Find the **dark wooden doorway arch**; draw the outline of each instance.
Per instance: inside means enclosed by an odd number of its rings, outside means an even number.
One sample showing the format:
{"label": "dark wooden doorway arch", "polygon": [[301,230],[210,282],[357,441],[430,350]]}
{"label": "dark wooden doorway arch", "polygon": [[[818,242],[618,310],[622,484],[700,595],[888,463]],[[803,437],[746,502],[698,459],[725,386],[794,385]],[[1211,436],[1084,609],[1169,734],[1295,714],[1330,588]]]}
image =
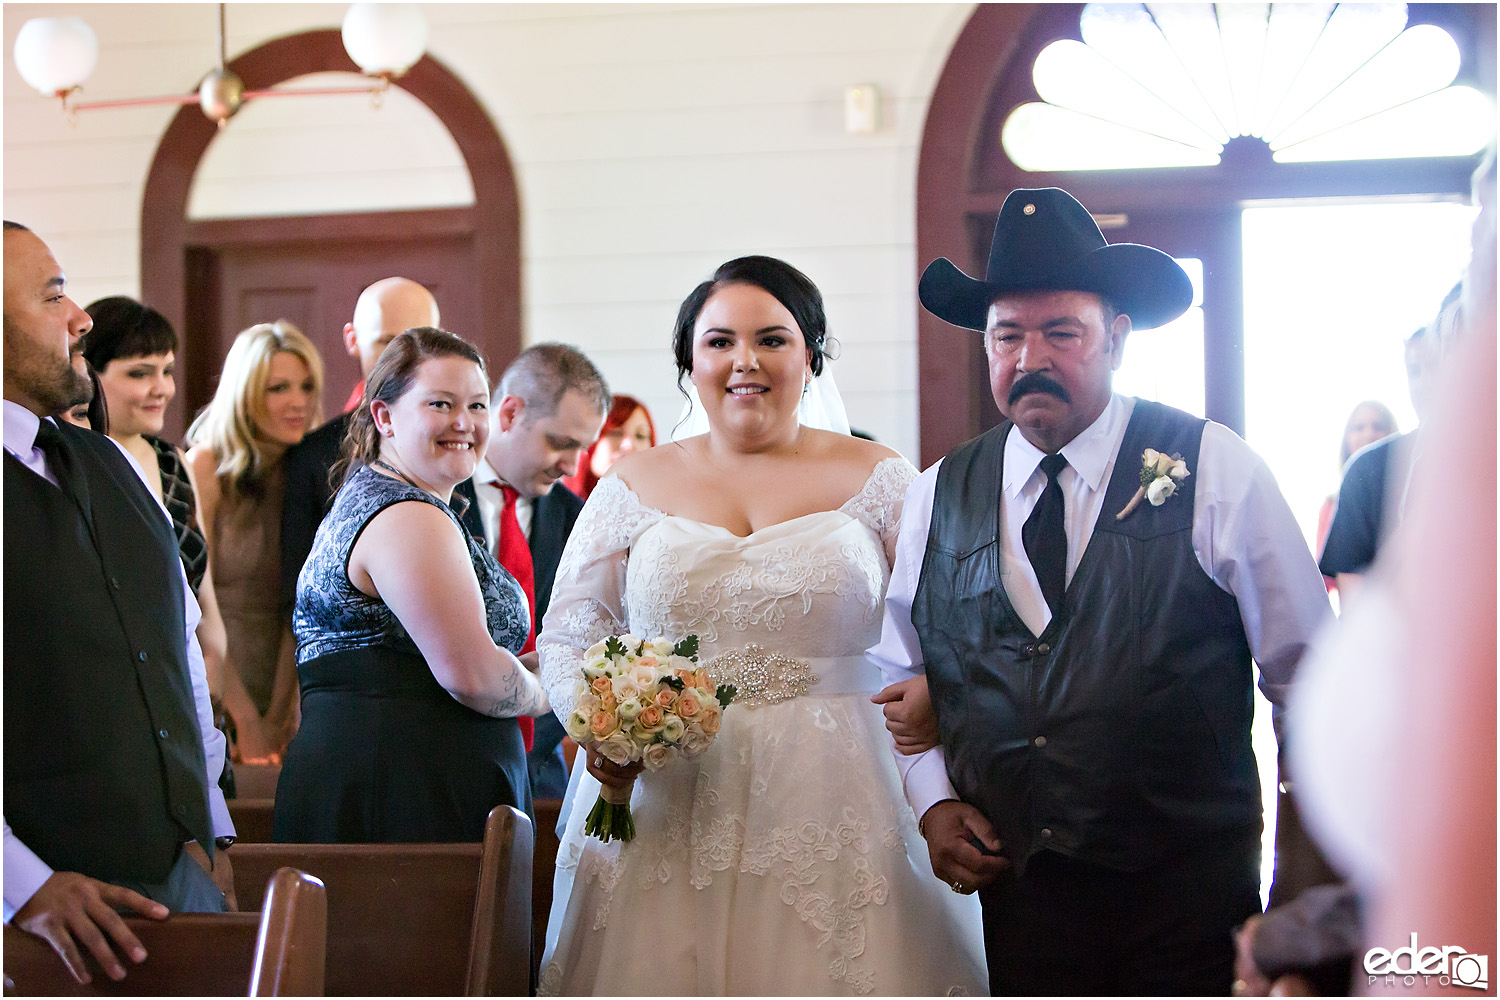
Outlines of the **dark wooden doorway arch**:
{"label": "dark wooden doorway arch", "polygon": [[[1278,164],[1239,139],[1216,167],[1027,173],[1010,162],[998,141],[1002,124],[1014,106],[1038,99],[1030,71],[1041,48],[1061,37],[1079,38],[1080,4],[980,4],[956,39],[930,101],[919,156],[917,184],[917,276],[931,260],[945,255],[970,274],[982,274],[994,222],[1006,194],[1015,187],[1063,186],[1094,213],[1130,220],[1124,228],[1105,231],[1109,240],[1153,243],[1173,253],[1216,261],[1219,271],[1205,280],[1205,352],[1207,416],[1244,433],[1242,294],[1240,275],[1240,208],[1244,202],[1265,199],[1408,195],[1466,196],[1480,156]],[[918,307],[920,461],[925,466],[998,420],[989,389],[981,338],[945,324]],[[1462,62],[1458,80],[1493,97],[1496,91],[1496,9],[1493,4],[1410,4],[1408,24],[1433,23],[1447,30],[1460,47]]]}
{"label": "dark wooden doorway arch", "polygon": [[[464,290],[476,300],[477,327],[462,332],[476,341],[497,370],[518,354],[521,346],[520,207],[514,171],[502,137],[482,104],[453,72],[427,54],[395,84],[425,104],[451,133],[467,165],[476,201],[467,208],[254,221],[253,233],[281,228],[298,238],[314,240],[319,234],[354,225],[361,232],[415,230],[458,240],[466,259],[457,280],[473,286]],[[224,220],[193,223],[186,218],[192,179],[218,128],[194,105],[179,110],[162,136],[147,176],[141,215],[141,298],[165,314],[180,332],[179,369],[195,391],[179,393],[167,415],[165,435],[180,440],[192,403],[201,403],[228,345],[223,332],[207,327],[208,317],[192,315],[188,284],[194,277],[189,259],[195,245],[212,244],[224,230]],[[305,74],[334,71],[359,72],[343,48],[340,31],[328,28],[275,39],[240,56],[228,65],[250,89],[264,89]]]}

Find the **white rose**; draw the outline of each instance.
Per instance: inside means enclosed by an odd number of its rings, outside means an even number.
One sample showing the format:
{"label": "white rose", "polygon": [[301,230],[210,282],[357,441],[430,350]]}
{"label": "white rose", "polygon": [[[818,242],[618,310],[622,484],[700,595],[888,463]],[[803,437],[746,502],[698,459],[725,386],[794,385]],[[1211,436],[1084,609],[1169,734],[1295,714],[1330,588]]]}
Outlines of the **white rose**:
{"label": "white rose", "polygon": [[626,649],[631,656],[636,655],[636,651],[641,643],[641,639],[633,634],[627,633],[619,637],[620,642]]}
{"label": "white rose", "polygon": [[582,743],[589,741],[591,737],[588,716],[576,709],[569,713],[564,722],[565,731],[575,742]]}
{"label": "white rose", "polygon": [[628,680],[642,691],[654,691],[659,679],[659,675],[655,668],[637,664],[633,666],[628,675]]}
{"label": "white rose", "polygon": [[1147,499],[1152,506],[1161,506],[1177,489],[1177,482],[1169,477],[1164,476],[1156,479],[1150,484],[1147,490]]}
{"label": "white rose", "polygon": [[636,759],[639,749],[631,739],[622,732],[616,732],[602,741],[598,744],[599,750],[606,758],[618,765],[624,766]]}
{"label": "white rose", "polygon": [[1189,475],[1189,471],[1184,461],[1179,460],[1167,471],[1172,479],[1180,481]]}
{"label": "white rose", "polygon": [[1172,457],[1162,452],[1158,457],[1156,464],[1156,472],[1158,476],[1163,476],[1167,475],[1176,462]]}
{"label": "white rose", "polygon": [[639,699],[643,690],[626,676],[621,675],[612,678],[612,688],[618,702],[624,702],[630,700]]}
{"label": "white rose", "polygon": [[664,743],[655,743],[646,747],[642,754],[641,760],[647,770],[656,771],[670,761],[674,753],[674,748]]}
{"label": "white rose", "polygon": [[675,645],[672,641],[659,637],[650,642],[648,646],[648,651],[653,653],[659,658],[663,659],[672,656]]}
{"label": "white rose", "polygon": [[664,718],[661,733],[662,737],[669,742],[676,743],[682,739],[685,729],[684,721],[675,714],[667,713]]}
{"label": "white rose", "polygon": [[1143,454],[1143,461],[1146,466],[1154,466],[1160,454],[1155,449],[1146,448]]}
{"label": "white rose", "polygon": [[644,707],[637,698],[619,701],[615,712],[621,720],[626,723],[634,721]]}
{"label": "white rose", "polygon": [[600,640],[589,647],[585,652],[585,659],[592,660],[598,659],[602,661],[605,657],[606,640]]}
{"label": "white rose", "polygon": [[599,702],[597,696],[586,690],[578,695],[575,706],[576,710],[584,714],[586,717],[599,710]]}
{"label": "white rose", "polygon": [[700,755],[712,744],[713,739],[704,732],[700,726],[694,724],[686,727],[681,744],[681,749],[684,756],[693,757]]}

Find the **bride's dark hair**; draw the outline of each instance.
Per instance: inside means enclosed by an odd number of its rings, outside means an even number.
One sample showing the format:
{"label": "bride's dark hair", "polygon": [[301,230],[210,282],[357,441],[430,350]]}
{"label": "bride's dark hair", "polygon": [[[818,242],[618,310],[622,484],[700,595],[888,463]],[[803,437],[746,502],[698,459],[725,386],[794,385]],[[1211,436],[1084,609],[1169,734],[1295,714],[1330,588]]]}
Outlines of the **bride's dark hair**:
{"label": "bride's dark hair", "polygon": [[693,329],[701,310],[712,295],[726,285],[746,284],[758,287],[774,297],[792,314],[811,353],[811,365],[814,376],[822,373],[827,352],[827,322],[821,293],[809,278],[796,268],[779,259],[766,256],[753,255],[734,259],[720,266],[711,279],[698,285],[681,304],[674,329],[673,346],[680,388],[683,377],[692,371]]}

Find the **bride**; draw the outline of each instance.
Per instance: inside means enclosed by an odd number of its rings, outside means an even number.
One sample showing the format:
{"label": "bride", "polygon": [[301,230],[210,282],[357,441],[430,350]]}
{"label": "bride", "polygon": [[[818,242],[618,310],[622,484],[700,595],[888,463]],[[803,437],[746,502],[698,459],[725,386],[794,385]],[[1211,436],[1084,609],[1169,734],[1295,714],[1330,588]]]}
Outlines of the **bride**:
{"label": "bride", "polygon": [[592,753],[579,754],[560,851],[539,992],[551,995],[985,994],[988,990],[976,898],[956,895],[934,877],[894,765],[880,709],[869,702],[881,675],[862,655],[876,641],[903,496],[917,470],[886,447],[799,423],[799,400],[824,364],[825,322],[820,293],[802,273],[777,259],[747,256],[724,265],[682,303],[673,339],[679,375],[689,375],[707,420],[707,433],[622,459],[593,491],[565,550],[538,647],[544,683],[560,718],[572,708],[583,650],[610,634],[700,638],[700,659],[717,678],[739,686],[715,745],[697,759],[679,759],[636,780],[632,803],[637,835],[628,845],[584,836],[583,821],[603,782],[619,785],[636,775]]}

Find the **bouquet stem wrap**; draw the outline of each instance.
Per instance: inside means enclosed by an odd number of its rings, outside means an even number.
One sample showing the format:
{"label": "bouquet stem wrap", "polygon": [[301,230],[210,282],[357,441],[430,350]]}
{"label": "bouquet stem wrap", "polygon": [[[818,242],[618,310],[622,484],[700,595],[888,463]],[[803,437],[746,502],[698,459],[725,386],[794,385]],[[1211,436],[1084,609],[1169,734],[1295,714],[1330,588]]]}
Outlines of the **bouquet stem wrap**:
{"label": "bouquet stem wrap", "polygon": [[629,786],[622,788],[602,784],[600,794],[585,823],[585,833],[606,842],[615,839],[628,842],[634,839],[635,829],[629,806],[634,787],[633,779]]}

